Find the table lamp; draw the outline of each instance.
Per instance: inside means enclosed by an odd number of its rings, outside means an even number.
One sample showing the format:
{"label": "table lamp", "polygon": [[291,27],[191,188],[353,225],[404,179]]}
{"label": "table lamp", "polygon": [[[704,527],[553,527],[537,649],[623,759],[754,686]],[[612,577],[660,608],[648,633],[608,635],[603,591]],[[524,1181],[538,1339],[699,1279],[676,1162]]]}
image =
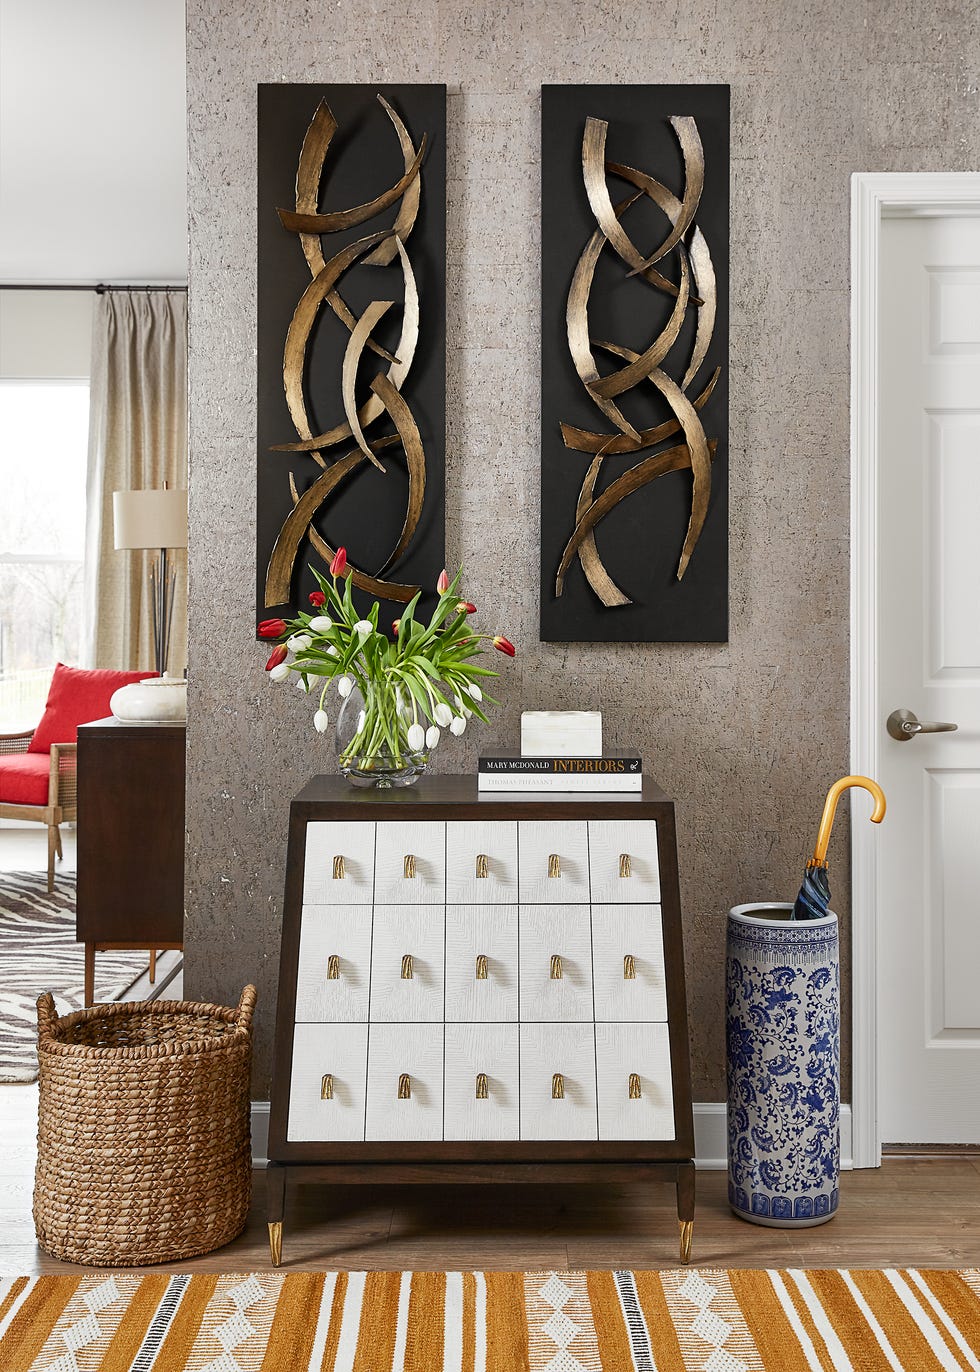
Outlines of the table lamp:
{"label": "table lamp", "polygon": [[169,549],[187,547],[187,490],[170,489],[165,482],[163,488],[113,492],[114,549],[152,549],[157,552],[150,565],[150,580],[155,666],[160,675],[165,673],[169,652],[176,574],[176,567],[168,556]]}

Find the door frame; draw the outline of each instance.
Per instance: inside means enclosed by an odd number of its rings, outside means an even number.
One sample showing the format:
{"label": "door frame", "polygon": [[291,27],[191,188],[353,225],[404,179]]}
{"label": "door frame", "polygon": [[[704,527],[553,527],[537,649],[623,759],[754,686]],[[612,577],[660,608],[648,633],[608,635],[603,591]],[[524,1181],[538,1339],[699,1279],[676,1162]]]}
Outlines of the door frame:
{"label": "door frame", "polygon": [[[890,217],[980,214],[980,172],[954,173],[853,173],[851,179],[851,464],[850,701],[851,771],[873,777],[877,776],[882,722],[877,718],[878,664],[877,510],[879,458],[879,292],[881,224]],[[852,825],[852,1100],[853,1166],[878,1167],[882,1159],[878,1112],[877,983],[879,845],[872,825]]]}

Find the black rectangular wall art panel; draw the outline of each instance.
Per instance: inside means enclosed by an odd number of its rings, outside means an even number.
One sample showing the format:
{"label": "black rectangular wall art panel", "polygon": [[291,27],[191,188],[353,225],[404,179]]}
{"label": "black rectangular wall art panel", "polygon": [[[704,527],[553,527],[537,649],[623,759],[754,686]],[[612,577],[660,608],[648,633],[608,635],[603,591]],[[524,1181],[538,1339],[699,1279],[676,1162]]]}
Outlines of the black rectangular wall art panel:
{"label": "black rectangular wall art panel", "polygon": [[353,571],[354,596],[363,607],[377,597],[393,619],[419,587],[431,598],[444,561],[446,86],[270,84],[258,87],[257,515],[256,526],[257,621],[308,609],[308,593],[316,588],[311,565],[325,575],[336,547],[345,545]]}
{"label": "black rectangular wall art panel", "polygon": [[545,641],[725,642],[728,636],[729,87],[720,85],[658,86],[545,86],[542,91],[541,639]]}

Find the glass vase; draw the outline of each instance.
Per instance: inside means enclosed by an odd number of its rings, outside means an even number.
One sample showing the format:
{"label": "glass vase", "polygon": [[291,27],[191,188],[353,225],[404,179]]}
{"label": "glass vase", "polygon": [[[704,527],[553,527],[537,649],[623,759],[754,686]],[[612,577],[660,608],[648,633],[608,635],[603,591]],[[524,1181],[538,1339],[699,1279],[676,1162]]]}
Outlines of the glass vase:
{"label": "glass vase", "polygon": [[367,681],[363,692],[357,685],[343,702],[336,722],[336,741],[339,769],[352,785],[383,789],[413,785],[425,771],[428,763],[428,751],[414,751],[409,747],[407,735],[413,720],[412,712],[400,687],[385,681]]}

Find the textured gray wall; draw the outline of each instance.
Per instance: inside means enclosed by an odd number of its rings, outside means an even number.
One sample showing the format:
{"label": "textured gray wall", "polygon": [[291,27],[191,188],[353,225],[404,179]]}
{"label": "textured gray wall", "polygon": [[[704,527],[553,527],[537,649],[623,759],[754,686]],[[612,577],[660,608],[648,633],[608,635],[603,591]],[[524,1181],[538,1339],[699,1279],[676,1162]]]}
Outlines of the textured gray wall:
{"label": "textured gray wall", "polygon": [[[276,986],[288,798],[314,772],[332,770],[331,748],[311,732],[308,706],[296,690],[270,688],[252,631],[255,384],[255,88],[257,82],[440,81],[449,84],[448,564],[466,563],[466,590],[520,646],[499,687],[505,705],[491,729],[473,729],[440,756],[444,769],[469,770],[478,751],[514,745],[520,708],[602,706],[608,745],[640,749],[648,769],[677,801],[695,1098],[724,1097],[722,1010],[724,911],[734,901],[793,896],[828,783],[848,768],[848,334],[849,174],[856,170],[973,170],[980,156],[980,32],[973,0],[691,0],[673,7],[625,0],[483,0],[342,0],[330,5],[304,0],[188,0],[191,337],[191,676],[188,742],[187,984],[189,993],[233,1002],[246,979],[259,986],[257,1095],[266,1094]],[[731,644],[718,646],[545,646],[536,641],[538,454],[538,88],[542,82],[728,82],[732,85],[731,348]],[[835,904],[847,920],[847,831],[842,821],[832,849]]]}

